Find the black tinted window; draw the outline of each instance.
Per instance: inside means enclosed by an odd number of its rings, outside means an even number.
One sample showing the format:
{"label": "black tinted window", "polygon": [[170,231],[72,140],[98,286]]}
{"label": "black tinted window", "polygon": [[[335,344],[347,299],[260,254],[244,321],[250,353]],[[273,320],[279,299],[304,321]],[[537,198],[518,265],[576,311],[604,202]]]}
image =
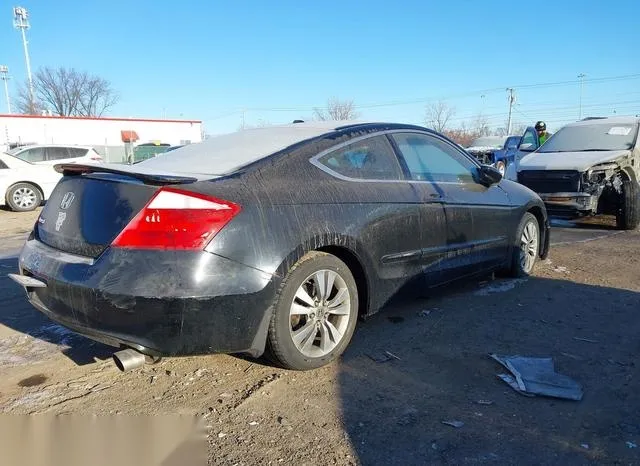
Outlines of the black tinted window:
{"label": "black tinted window", "polygon": [[375,136],[349,145],[326,155],[319,159],[320,163],[341,175],[357,179],[382,180],[398,180],[402,178],[402,172],[397,159],[390,144],[384,136]]}
{"label": "black tinted window", "polygon": [[0,160],[0,169],[8,169],[8,167],[4,162]]}
{"label": "black tinted window", "polygon": [[81,157],[85,155],[87,151],[86,149],[73,148],[59,147],[47,147],[47,160],[56,160],[76,158]]}
{"label": "black tinted window", "polygon": [[472,182],[477,167],[474,163],[465,157],[449,144],[434,137],[413,133],[402,133],[393,135],[410,172],[412,179],[417,180],[447,182]]}

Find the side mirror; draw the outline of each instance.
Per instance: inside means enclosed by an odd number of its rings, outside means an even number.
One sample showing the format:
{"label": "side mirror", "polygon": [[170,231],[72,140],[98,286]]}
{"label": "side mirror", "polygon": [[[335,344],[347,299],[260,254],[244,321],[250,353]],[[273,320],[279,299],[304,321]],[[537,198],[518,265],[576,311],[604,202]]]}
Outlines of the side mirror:
{"label": "side mirror", "polygon": [[488,165],[481,165],[479,171],[480,183],[487,186],[490,186],[498,183],[502,180],[503,176],[498,169],[492,166]]}
{"label": "side mirror", "polygon": [[531,143],[524,143],[520,145],[518,149],[523,152],[532,152],[536,150],[535,144]]}

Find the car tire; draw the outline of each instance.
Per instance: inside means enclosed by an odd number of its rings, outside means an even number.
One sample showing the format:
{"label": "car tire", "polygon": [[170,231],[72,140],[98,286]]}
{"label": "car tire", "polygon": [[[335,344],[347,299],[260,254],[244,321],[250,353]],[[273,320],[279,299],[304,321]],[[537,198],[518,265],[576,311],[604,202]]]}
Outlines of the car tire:
{"label": "car tire", "polygon": [[[341,355],[351,340],[358,317],[358,294],[356,282],[348,266],[335,256],[323,252],[313,251],[299,260],[288,273],[280,287],[275,301],[267,339],[267,353],[275,363],[287,369],[298,370],[310,370],[326,365]],[[331,284],[331,289],[327,292],[326,288]]]}
{"label": "car tire", "polygon": [[506,163],[502,160],[499,161],[495,163],[495,167],[501,174],[504,177],[506,173]]}
{"label": "car tire", "polygon": [[34,210],[42,204],[43,197],[39,189],[34,185],[30,183],[18,183],[8,188],[6,195],[6,201],[8,206],[14,211],[21,212],[25,212]]}
{"label": "car tire", "polygon": [[622,187],[621,204],[616,214],[616,225],[618,229],[625,230],[635,230],[640,223],[640,189],[639,184],[631,180],[625,179],[623,182]]}
{"label": "car tire", "polygon": [[516,231],[515,242],[513,248],[510,267],[508,275],[514,278],[528,277],[532,272],[540,252],[540,227],[537,218],[528,211],[522,218]]}

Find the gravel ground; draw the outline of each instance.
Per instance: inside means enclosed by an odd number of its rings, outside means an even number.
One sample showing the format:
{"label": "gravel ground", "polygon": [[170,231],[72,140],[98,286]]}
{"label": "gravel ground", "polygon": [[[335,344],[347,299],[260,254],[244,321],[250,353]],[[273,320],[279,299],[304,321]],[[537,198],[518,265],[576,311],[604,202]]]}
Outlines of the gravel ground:
{"label": "gravel ground", "polygon": [[[224,355],[167,359],[128,373],[119,373],[110,361],[111,349],[75,335],[45,318],[27,303],[20,289],[5,276],[16,269],[16,259],[12,257],[38,214],[16,214],[0,210],[0,368],[0,413],[164,414],[200,415],[206,424],[209,464],[307,464],[311,465],[352,464],[640,464],[640,403],[636,357],[640,349],[640,232],[617,233],[606,228],[582,225],[577,228],[554,229],[554,246],[549,260],[538,264],[534,276],[524,281],[481,278],[439,290],[427,299],[401,299],[358,327],[344,358],[327,367],[307,373],[285,371],[259,361]],[[583,384],[585,396],[580,402],[521,396],[496,377],[502,368],[487,355],[495,353],[553,357],[557,371]],[[387,351],[395,356],[385,362],[377,362]],[[460,421],[455,428],[442,421]]]}

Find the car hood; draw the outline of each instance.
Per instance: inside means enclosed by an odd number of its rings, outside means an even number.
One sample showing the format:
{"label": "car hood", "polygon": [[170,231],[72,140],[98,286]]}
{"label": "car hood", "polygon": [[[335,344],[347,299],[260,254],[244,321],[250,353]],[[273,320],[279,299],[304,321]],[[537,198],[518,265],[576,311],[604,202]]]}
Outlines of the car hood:
{"label": "car hood", "polygon": [[629,154],[630,150],[620,150],[618,151],[603,151],[581,152],[554,152],[542,153],[534,152],[522,158],[519,165],[519,171],[526,170],[569,170],[584,171],[597,164],[611,162],[622,156]]}
{"label": "car hood", "polygon": [[476,152],[487,151],[493,151],[501,149],[501,147],[489,146],[472,146],[465,149],[468,151]]}

